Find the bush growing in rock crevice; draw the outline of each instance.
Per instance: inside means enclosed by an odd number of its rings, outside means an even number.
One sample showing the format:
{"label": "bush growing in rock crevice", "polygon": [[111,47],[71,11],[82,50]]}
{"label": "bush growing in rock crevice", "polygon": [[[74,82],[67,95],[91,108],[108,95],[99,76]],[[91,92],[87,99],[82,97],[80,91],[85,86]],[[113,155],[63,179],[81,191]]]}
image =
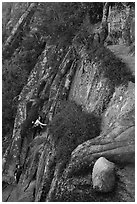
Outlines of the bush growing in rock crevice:
{"label": "bush growing in rock crevice", "polygon": [[131,82],[135,83],[135,78],[132,74],[130,70],[124,62],[118,58],[107,48],[103,46],[99,48],[101,49],[91,50],[88,54],[90,59],[94,60],[96,62],[101,61],[100,72],[104,73],[104,76],[110,80],[113,85],[118,86],[122,84],[124,84],[128,81],[133,81]]}
{"label": "bush growing in rock crevice", "polygon": [[76,105],[74,102],[63,102],[61,106],[61,110],[55,115],[51,124],[49,128],[49,130],[52,135],[52,140],[53,140],[56,151],[56,159],[60,161],[68,159],[68,158],[73,150],[79,145],[85,141],[89,139],[93,138],[99,135],[100,131],[100,119],[96,117],[92,114],[85,113],[82,109],[81,106]]}

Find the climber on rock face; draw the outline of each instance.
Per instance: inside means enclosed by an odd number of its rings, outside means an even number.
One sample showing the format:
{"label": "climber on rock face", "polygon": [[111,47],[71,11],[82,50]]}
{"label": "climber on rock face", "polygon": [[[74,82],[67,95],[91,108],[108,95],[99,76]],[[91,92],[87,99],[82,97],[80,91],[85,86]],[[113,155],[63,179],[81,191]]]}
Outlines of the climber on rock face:
{"label": "climber on rock face", "polygon": [[48,125],[46,124],[45,124],[40,121],[41,119],[40,115],[37,120],[36,118],[36,121],[32,121],[32,126],[33,124],[32,128],[34,129],[34,135],[33,139],[35,137],[36,133],[40,134],[40,133],[44,126],[45,127]]}
{"label": "climber on rock face", "polygon": [[42,126],[47,126],[47,124],[45,124],[41,122],[40,123],[41,117],[39,116],[37,120],[34,122],[33,120],[32,123],[33,125],[34,123],[33,127],[38,127],[39,125],[42,129],[44,127]]}

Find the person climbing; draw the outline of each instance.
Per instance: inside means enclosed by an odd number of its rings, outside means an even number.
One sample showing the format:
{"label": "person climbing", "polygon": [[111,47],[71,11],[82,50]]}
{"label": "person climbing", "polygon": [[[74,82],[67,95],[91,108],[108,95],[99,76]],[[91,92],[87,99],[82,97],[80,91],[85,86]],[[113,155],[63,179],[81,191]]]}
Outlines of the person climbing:
{"label": "person climbing", "polygon": [[40,115],[37,120],[36,118],[36,121],[32,121],[32,127],[34,131],[34,132],[33,136],[34,135],[33,139],[35,137],[36,133],[40,134],[41,130],[48,125],[45,123],[45,124],[41,122],[42,118]]}
{"label": "person climbing", "polygon": [[42,130],[43,126],[47,126],[47,124],[45,124],[41,122],[40,123],[41,117],[39,116],[37,120],[34,122],[33,120],[32,123],[33,125],[34,123],[33,127],[38,127],[39,125]]}

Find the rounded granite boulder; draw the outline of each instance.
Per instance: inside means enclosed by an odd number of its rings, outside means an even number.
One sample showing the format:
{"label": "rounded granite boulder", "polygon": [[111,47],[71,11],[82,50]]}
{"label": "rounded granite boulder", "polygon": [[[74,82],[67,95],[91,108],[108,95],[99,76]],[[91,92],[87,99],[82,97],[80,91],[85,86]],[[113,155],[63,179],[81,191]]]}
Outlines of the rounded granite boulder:
{"label": "rounded granite boulder", "polygon": [[113,163],[109,161],[103,157],[101,157],[95,162],[92,173],[92,177],[93,189],[94,189],[99,192],[109,192],[113,190],[115,182],[115,167],[114,163]]}

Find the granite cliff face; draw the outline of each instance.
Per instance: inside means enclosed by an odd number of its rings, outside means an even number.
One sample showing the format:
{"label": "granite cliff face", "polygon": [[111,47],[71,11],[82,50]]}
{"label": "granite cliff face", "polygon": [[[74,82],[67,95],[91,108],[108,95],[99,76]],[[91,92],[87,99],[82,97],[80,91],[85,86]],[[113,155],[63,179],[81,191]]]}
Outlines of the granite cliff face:
{"label": "granite cliff face", "polygon": [[[134,201],[134,182],[135,126],[135,90],[134,77],[126,64],[119,59],[107,48],[96,42],[92,35],[81,35],[75,37],[70,47],[59,47],[47,44],[35,67],[31,72],[27,82],[19,96],[19,102],[14,127],[11,146],[10,145],[3,157],[3,181],[5,184],[3,191],[3,201],[13,202],[14,201],[22,202],[29,201],[88,201]],[[61,110],[66,107],[62,107],[62,101],[66,103],[71,100],[80,107],[82,112],[86,114],[92,115],[100,121],[99,123],[93,122],[93,129],[98,127],[98,132],[87,139],[82,138],[81,142],[76,143],[76,148],[72,148],[66,162],[61,157],[62,162],[56,162],[56,149],[59,150],[65,139],[60,140],[59,146],[54,147],[54,135],[51,135],[48,127],[58,114],[62,114]],[[93,166],[96,160],[102,156],[115,164],[116,168],[116,185],[113,191],[105,194],[94,191],[91,180]],[[40,122],[48,125],[39,130],[34,128],[32,121],[36,121],[40,115]],[[73,142],[74,134],[72,127],[68,126],[70,143],[68,141],[68,147]],[[26,124],[24,133],[22,137],[22,128],[24,123]],[[15,180],[15,172],[17,172],[19,181]],[[66,117],[65,114],[57,117],[61,118]],[[71,121],[75,115],[69,117]],[[58,121],[58,123],[63,123],[63,120]],[[37,107],[36,113],[32,116],[34,112]],[[74,120],[77,126],[78,122]],[[65,123],[63,128],[66,128]]]}

